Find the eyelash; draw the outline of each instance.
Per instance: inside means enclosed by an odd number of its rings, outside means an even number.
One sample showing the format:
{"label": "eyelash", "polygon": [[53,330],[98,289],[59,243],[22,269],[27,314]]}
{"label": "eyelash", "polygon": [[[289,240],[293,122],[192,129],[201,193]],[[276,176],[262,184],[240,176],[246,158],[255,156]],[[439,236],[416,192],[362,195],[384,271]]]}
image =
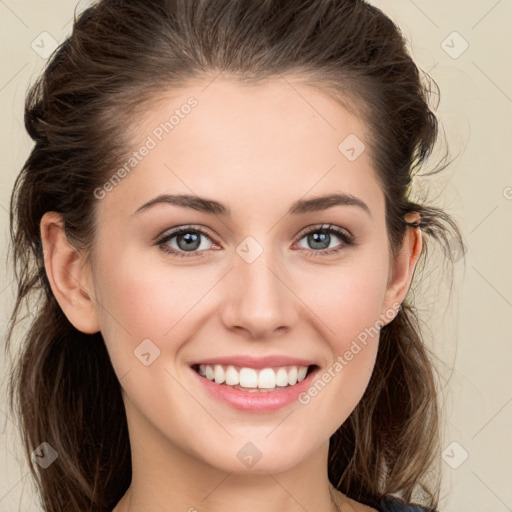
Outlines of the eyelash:
{"label": "eyelash", "polygon": [[[298,241],[311,234],[321,232],[335,235],[343,242],[339,246],[334,248],[315,251],[306,249],[312,256],[326,256],[340,251],[345,247],[356,246],[356,238],[347,232],[331,225],[320,225],[312,228],[299,236]],[[172,239],[181,234],[188,233],[193,233],[200,234],[212,240],[212,237],[203,229],[191,225],[179,228],[165,235],[158,240],[155,245],[159,246],[161,250],[168,254],[179,257],[196,257],[200,252],[196,251],[192,251],[188,254],[184,251],[178,251],[169,248],[166,244]]]}

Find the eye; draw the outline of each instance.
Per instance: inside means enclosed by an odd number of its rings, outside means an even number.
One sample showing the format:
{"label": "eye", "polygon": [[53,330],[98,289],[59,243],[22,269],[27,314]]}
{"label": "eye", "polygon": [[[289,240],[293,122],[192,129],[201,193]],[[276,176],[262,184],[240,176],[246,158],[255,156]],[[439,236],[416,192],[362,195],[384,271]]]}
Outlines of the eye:
{"label": "eye", "polygon": [[[201,256],[202,251],[209,249],[207,242],[205,247],[201,240],[203,237],[210,241],[214,248],[219,248],[220,246],[212,241],[212,238],[207,231],[202,228],[194,226],[183,226],[172,231],[166,234],[155,243],[166,253],[180,257],[186,257]],[[331,225],[318,225],[301,234],[299,242],[306,237],[306,242],[314,248],[307,251],[315,256],[332,254],[340,251],[346,247],[351,246],[356,244],[354,236],[347,231]],[[329,247],[333,240],[332,235],[339,239],[342,243],[334,247]]]}
{"label": "eye", "polygon": [[[302,235],[299,241],[305,238],[307,243],[316,250],[309,250],[310,253],[315,256],[332,254],[340,251],[347,246],[355,245],[355,237],[347,231],[331,225],[321,225],[311,229],[304,233]],[[332,234],[343,242],[335,247],[329,247],[332,241]]]}
{"label": "eye", "polygon": [[[208,233],[204,230],[193,226],[184,226],[166,234],[155,243],[157,244],[164,252],[181,257],[200,256],[198,252],[210,248],[203,245],[201,238],[204,237],[211,241],[212,240]],[[219,247],[215,243],[212,245]]]}

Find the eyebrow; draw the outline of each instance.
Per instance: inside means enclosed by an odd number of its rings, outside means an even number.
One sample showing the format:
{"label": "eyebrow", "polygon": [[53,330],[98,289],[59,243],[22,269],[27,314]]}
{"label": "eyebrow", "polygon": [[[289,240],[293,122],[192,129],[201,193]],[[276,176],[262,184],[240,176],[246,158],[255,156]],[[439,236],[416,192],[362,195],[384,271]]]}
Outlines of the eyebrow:
{"label": "eyebrow", "polygon": [[[150,200],[138,208],[132,215],[147,210],[156,205],[161,204],[169,204],[192,209],[206,213],[224,216],[229,216],[231,212],[229,207],[217,201],[197,196],[184,194],[176,195],[162,194]],[[359,198],[349,194],[338,193],[324,195],[305,200],[301,199],[292,204],[287,214],[292,215],[298,215],[312,212],[323,211],[335,206],[355,206],[360,208],[372,217],[371,211],[365,202]]]}

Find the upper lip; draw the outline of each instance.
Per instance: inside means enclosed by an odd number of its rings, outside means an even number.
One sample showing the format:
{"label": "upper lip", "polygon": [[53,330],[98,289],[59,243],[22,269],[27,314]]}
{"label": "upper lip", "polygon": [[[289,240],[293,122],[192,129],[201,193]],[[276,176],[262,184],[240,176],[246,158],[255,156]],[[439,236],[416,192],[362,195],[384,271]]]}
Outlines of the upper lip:
{"label": "upper lip", "polygon": [[222,365],[229,365],[259,369],[263,368],[289,366],[293,365],[300,366],[310,366],[315,364],[314,362],[303,359],[279,355],[266,356],[262,357],[257,357],[245,355],[236,355],[232,356],[229,356],[210,358],[190,363],[190,366],[197,365],[213,365],[217,364]]}

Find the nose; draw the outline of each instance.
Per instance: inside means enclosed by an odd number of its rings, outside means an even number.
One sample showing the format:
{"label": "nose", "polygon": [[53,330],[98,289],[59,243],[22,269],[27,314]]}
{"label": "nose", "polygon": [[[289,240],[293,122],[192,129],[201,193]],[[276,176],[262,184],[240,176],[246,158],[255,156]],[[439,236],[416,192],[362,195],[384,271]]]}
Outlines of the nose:
{"label": "nose", "polygon": [[225,299],[221,313],[222,320],[227,329],[234,330],[256,339],[266,339],[280,333],[281,335],[289,331],[297,321],[299,301],[289,283],[290,279],[282,265],[278,263],[276,258],[270,257],[270,251],[265,250],[255,261],[249,263],[237,255],[234,259],[234,267],[224,284],[225,288]]}

